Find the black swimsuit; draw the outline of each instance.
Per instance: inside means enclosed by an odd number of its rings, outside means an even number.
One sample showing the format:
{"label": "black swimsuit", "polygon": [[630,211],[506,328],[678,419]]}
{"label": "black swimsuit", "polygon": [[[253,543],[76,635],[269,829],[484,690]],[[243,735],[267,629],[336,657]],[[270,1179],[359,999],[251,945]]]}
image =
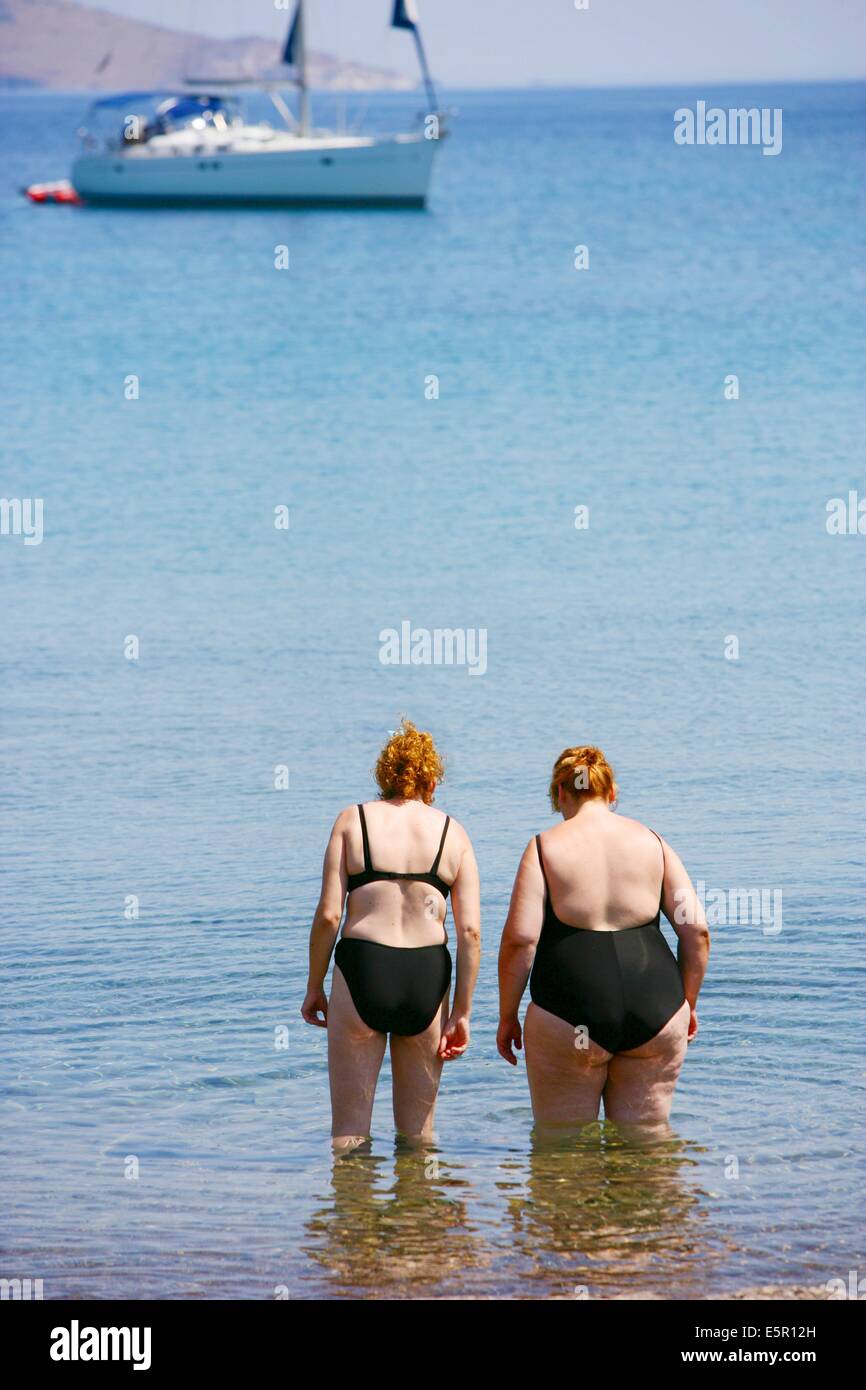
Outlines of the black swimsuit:
{"label": "black swimsuit", "polygon": [[[421,947],[394,947],[359,938],[343,936],[337,943],[334,959],[345,979],[357,1012],[367,1026],[378,1032],[410,1036],[426,1031],[436,1015],[450,986],[453,961],[445,943]],[[359,804],[364,856],[364,869],[347,877],[347,892],[377,881],[410,881],[427,883],[447,899],[451,886],[439,877],[438,870],[450,820],[447,816],[434,863],[427,874],[378,870],[372,867],[366,821],[363,806]]]}
{"label": "black swimsuit", "polygon": [[650,922],[624,929],[604,931],[573,927],[557,918],[552,905],[539,836],[535,838],[546,890],[544,919],[530,979],[530,995],[535,1004],[575,1026],[585,1026],[591,1040],[613,1054],[635,1049],[655,1037],[677,1012],[685,999],[679,968],[660,928],[662,888],[657,915]]}

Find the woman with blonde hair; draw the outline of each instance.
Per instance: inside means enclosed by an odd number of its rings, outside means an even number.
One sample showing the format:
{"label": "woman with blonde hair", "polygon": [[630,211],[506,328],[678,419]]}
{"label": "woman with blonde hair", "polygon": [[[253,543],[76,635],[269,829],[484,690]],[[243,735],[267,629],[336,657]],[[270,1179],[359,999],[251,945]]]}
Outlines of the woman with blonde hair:
{"label": "woman with blonde hair", "polygon": [[[534,1117],[540,1129],[595,1121],[603,1101],[605,1117],[622,1125],[657,1126],[666,1123],[687,1045],[698,1033],[696,1003],[708,960],[709,936],[703,911],[682,861],[665,841],[638,821],[609,813],[617,796],[613,770],[601,750],[591,745],[565,749],[555,763],[549,790],[551,804],[563,822],[531,840],[519,865],[500,949],[500,1021],[496,1045],[503,1059],[516,1066],[514,1050],[524,1043],[517,1011],[529,980],[531,999],[524,1021],[526,1060]],[[676,960],[660,929],[662,910],[679,938]]]}
{"label": "woman with blonde hair", "polygon": [[[347,808],[338,815],[325,853],[321,893],[311,930],[309,980],[301,1012],[307,1023],[327,1027],[333,1142],[336,1151],[352,1149],[369,1137],[375,1089],[389,1036],[392,1067],[394,1120],[397,1130],[408,1139],[427,1140],[432,1134],[434,1110],[443,1063],[461,1056],[468,1046],[471,1003],[479,962],[480,904],[477,866],[469,837],[460,825],[431,804],[445,770],[431,735],[405,719],[383,748],[375,768],[380,800]],[[457,940],[457,975],[453,1006],[448,1008],[452,968],[444,920],[449,893]],[[330,998],[323,991],[332,951],[335,959]],[[345,905],[342,936],[336,941]]]}

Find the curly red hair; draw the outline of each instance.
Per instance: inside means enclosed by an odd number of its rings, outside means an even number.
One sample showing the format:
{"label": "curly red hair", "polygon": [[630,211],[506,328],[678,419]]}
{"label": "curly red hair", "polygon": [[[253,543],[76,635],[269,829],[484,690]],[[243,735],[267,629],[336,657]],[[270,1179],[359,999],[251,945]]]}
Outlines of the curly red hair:
{"label": "curly red hair", "polygon": [[375,767],[375,777],[383,799],[402,798],[423,800],[427,805],[432,802],[436,783],[444,778],[444,765],[430,733],[418,730],[412,722],[404,718],[399,729],[393,733],[381,751]]}

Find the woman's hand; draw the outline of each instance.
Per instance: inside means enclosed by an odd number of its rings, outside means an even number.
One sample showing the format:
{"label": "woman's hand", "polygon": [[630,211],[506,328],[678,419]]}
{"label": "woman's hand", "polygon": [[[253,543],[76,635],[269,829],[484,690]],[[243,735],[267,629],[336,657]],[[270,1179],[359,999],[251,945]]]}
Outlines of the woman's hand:
{"label": "woman's hand", "polygon": [[301,1015],[308,1024],[321,1027],[327,1027],[327,1021],[328,1001],[323,989],[309,989],[301,1007]]}
{"label": "woman's hand", "polygon": [[696,1036],[699,1028],[699,1024],[697,1014],[695,1008],[690,1007],[690,1014],[687,1037],[687,1042],[691,1043]]}
{"label": "woman's hand", "polygon": [[522,1032],[518,1016],[502,1019],[499,1024],[497,1032],[497,1048],[501,1056],[513,1066],[517,1066],[517,1060],[512,1047],[522,1050]]}
{"label": "woman's hand", "polygon": [[467,1049],[470,1037],[469,1016],[452,1014],[443,1030],[438,1050],[438,1056],[444,1061],[452,1060],[461,1056]]}

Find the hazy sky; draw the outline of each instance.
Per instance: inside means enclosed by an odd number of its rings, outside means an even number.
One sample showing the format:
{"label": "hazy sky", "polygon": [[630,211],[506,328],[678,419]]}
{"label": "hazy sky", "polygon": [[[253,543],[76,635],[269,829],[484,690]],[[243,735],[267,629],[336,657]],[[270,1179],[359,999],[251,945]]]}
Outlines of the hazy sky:
{"label": "hazy sky", "polygon": [[[827,79],[866,76],[866,0],[589,0],[589,10],[576,11],[575,0],[417,0],[433,74],[451,86],[521,86],[534,83],[592,85],[741,80]],[[410,34],[388,29],[391,0],[307,0],[312,14],[312,45],[343,57],[415,74],[414,49]],[[288,28],[287,0],[97,0],[99,8],[176,27],[219,35],[281,35]]]}

